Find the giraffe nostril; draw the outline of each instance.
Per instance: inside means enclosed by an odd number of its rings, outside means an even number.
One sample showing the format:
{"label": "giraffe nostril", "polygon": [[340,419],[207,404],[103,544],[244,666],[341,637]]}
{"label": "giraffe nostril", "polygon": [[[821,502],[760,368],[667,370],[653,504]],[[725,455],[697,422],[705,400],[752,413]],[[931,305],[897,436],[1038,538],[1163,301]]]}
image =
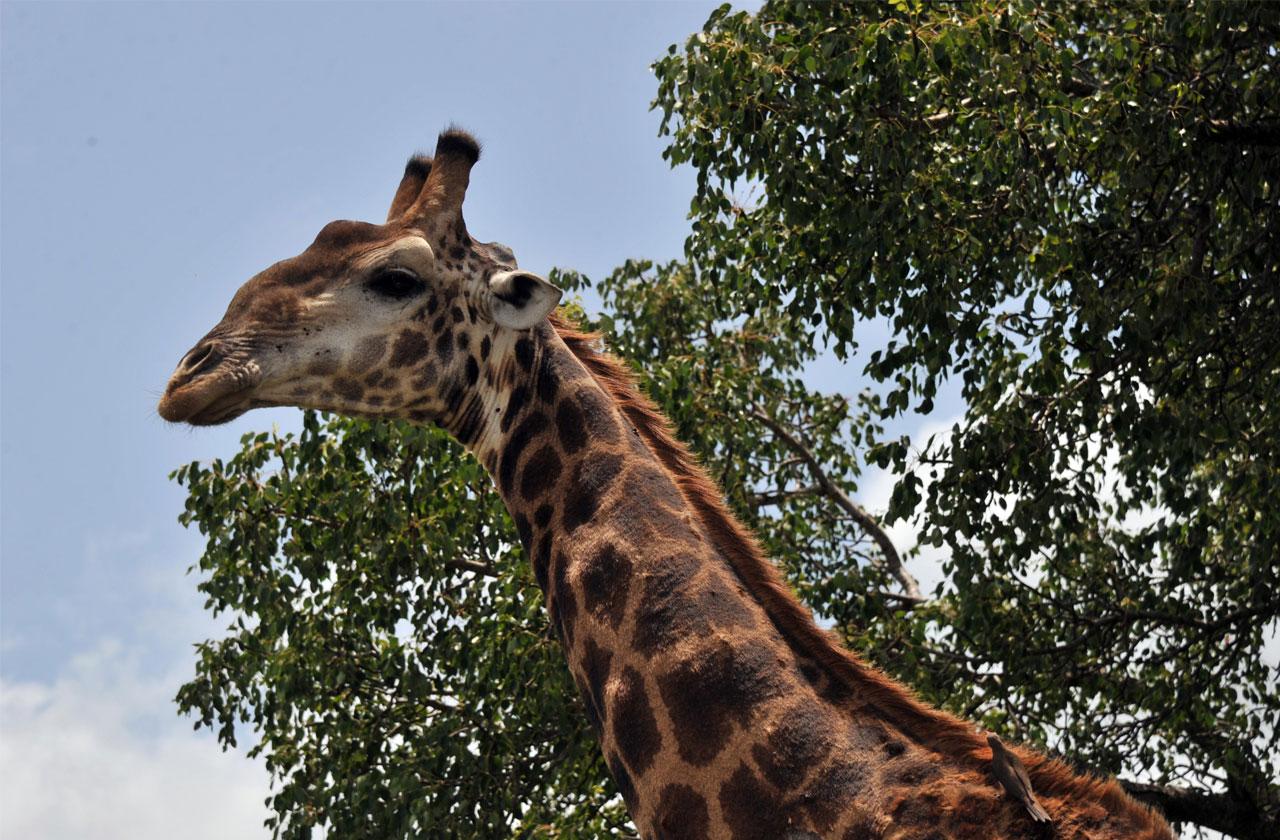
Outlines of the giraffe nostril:
{"label": "giraffe nostril", "polygon": [[197,346],[188,354],[181,364],[181,371],[185,378],[189,380],[214,367],[224,358],[224,354],[213,342]]}

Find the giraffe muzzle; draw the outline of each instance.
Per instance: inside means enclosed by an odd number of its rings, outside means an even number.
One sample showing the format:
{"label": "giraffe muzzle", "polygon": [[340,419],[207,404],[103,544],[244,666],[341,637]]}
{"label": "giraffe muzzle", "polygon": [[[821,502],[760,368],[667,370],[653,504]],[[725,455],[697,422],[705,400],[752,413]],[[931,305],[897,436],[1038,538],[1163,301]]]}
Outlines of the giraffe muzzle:
{"label": "giraffe muzzle", "polygon": [[171,377],[158,406],[159,415],[169,422],[184,422],[194,425],[217,425],[235,418],[251,407],[250,394],[262,378],[258,366],[222,341],[207,338],[186,354]]}

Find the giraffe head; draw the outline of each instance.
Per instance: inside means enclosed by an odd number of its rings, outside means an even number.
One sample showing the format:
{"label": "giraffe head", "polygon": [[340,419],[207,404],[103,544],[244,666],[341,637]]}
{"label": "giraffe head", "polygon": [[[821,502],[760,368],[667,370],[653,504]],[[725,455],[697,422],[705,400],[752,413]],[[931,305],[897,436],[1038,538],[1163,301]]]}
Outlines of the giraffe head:
{"label": "giraffe head", "polygon": [[517,336],[544,321],[559,300],[561,291],[539,276],[519,270],[506,246],[475,242],[467,233],[461,210],[471,168],[479,157],[479,147],[468,134],[451,129],[440,136],[434,159],[418,156],[409,161],[384,225],[338,220],[325,226],[308,249],[261,272],[238,289],[221,321],[185,355],[170,379],[157,410],[166,420],[201,425],[224,423],[254,407],[288,405],[362,415],[398,417],[443,422],[454,421],[466,395],[475,393],[481,367],[495,353],[514,345]]}

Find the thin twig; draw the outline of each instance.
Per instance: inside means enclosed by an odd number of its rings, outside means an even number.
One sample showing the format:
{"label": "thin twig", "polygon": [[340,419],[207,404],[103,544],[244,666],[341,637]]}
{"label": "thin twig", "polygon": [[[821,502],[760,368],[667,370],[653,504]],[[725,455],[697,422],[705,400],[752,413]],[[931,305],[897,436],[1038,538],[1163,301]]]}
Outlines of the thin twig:
{"label": "thin twig", "polygon": [[754,408],[752,414],[798,455],[808,468],[814,480],[825,494],[856,521],[870,534],[880,548],[889,572],[896,578],[903,587],[906,597],[916,602],[923,602],[927,600],[922,594],[917,581],[904,566],[896,549],[887,533],[874,517],[850,498],[841,488],[832,481],[810,448],[795,434],[786,429],[760,408]]}

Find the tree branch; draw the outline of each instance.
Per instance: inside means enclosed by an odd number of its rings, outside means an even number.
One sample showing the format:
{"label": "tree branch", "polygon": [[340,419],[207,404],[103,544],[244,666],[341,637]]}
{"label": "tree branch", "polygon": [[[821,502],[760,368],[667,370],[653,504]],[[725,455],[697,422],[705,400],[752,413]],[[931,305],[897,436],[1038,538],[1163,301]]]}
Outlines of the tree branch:
{"label": "tree branch", "polygon": [[795,498],[823,493],[822,488],[816,485],[807,485],[801,487],[769,493],[758,493],[749,495],[749,502],[755,507],[778,504]]}
{"label": "tree branch", "polygon": [[1201,138],[1209,142],[1230,143],[1258,146],[1280,146],[1280,120],[1266,120],[1250,123],[1239,123],[1232,120],[1213,119],[1200,126],[1199,133]]}
{"label": "tree branch", "polygon": [[903,587],[906,598],[918,603],[928,600],[922,595],[917,581],[904,566],[898,553],[887,533],[875,518],[855,502],[837,485],[829,477],[809,447],[797,436],[782,426],[760,408],[754,408],[752,414],[799,456],[805,464],[821,491],[854,519],[874,540],[880,548],[889,571]]}
{"label": "tree branch", "polygon": [[[1203,141],[1219,143],[1236,143],[1255,146],[1280,146],[1280,120],[1261,120],[1243,123],[1228,119],[1210,119],[1197,125],[1197,133]],[[1080,97],[1092,96],[1100,89],[1096,80],[1077,75],[1062,78],[1059,88],[1068,95]]]}
{"label": "tree branch", "polygon": [[1189,788],[1119,780],[1120,784],[1131,796],[1161,811],[1171,823],[1191,823],[1243,840],[1264,840],[1280,836],[1280,820],[1272,819],[1229,793],[1209,793]]}
{"label": "tree branch", "polygon": [[459,571],[467,571],[488,577],[496,577],[500,574],[493,565],[477,561],[462,559],[444,559],[440,561],[445,567]]}

